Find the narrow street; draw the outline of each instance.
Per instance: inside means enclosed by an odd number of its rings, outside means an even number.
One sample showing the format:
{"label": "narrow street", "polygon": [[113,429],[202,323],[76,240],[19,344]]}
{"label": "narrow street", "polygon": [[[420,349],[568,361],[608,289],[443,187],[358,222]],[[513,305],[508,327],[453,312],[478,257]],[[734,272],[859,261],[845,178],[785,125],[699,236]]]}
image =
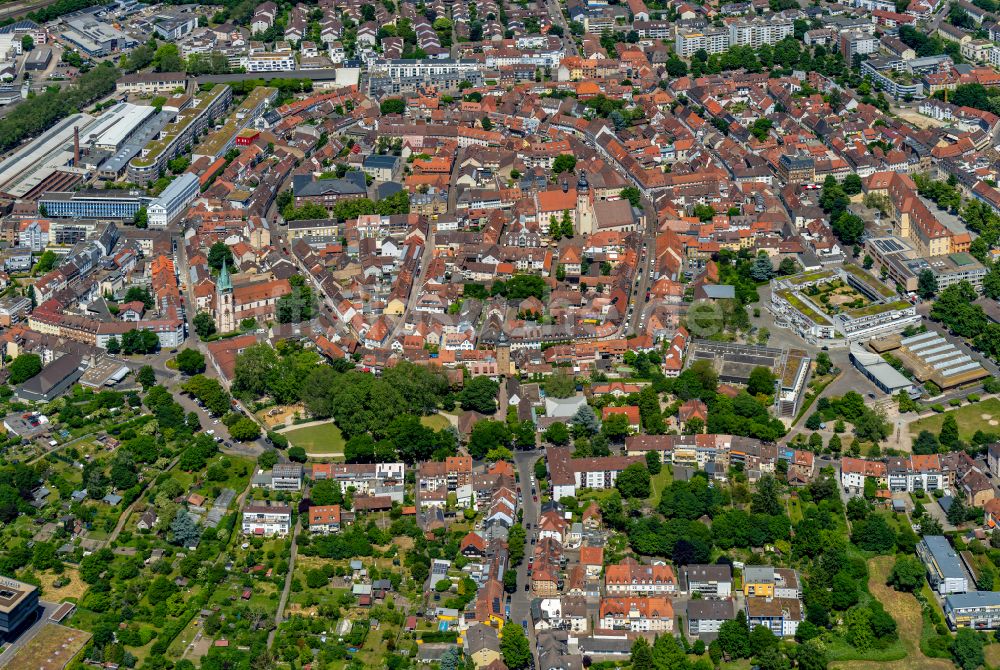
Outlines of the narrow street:
{"label": "narrow street", "polygon": [[[103,544],[105,547],[113,544],[124,528],[129,518],[139,503],[146,504],[145,498],[140,494],[132,504],[122,512],[114,529],[107,539]],[[179,455],[162,471],[168,472],[174,468],[180,459]],[[142,491],[144,493],[149,484],[152,480],[147,480],[144,484]]]}
{"label": "narrow street", "polygon": [[528,559],[532,552],[531,538],[536,535],[539,516],[539,504],[532,499],[531,490],[531,482],[534,472],[534,464],[543,455],[540,450],[514,452],[514,463],[518,473],[519,483],[522,493],[523,524],[526,529],[530,526],[530,530],[526,531],[525,558],[517,568],[517,589],[510,597],[510,621],[507,625],[521,625],[525,620],[529,621],[526,633],[533,653],[535,648],[534,628],[530,624],[530,604],[533,597],[532,592],[523,590],[525,585],[530,583],[527,573]]}
{"label": "narrow street", "polygon": [[[275,628],[269,632],[267,643],[269,649],[272,647],[278,627],[284,619],[283,615],[287,602],[294,573],[295,560],[297,555],[297,537],[301,528],[301,520],[298,518],[292,532],[288,569],[285,580],[285,584],[279,600],[278,607],[275,614]],[[303,489],[303,496],[308,497],[308,489]]]}

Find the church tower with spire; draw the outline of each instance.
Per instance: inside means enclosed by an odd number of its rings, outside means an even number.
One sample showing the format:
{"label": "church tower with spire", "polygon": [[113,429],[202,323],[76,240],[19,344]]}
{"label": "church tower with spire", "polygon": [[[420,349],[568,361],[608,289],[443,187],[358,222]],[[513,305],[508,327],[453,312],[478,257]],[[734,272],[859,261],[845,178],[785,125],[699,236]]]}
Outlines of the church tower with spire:
{"label": "church tower with spire", "polygon": [[232,283],[226,260],[224,262],[216,284],[216,319],[219,332],[228,333],[236,330],[235,311]]}
{"label": "church tower with spire", "polygon": [[576,188],[577,190],[577,222],[580,235],[589,235],[594,232],[595,222],[593,203],[591,196],[590,189],[585,170],[581,170]]}

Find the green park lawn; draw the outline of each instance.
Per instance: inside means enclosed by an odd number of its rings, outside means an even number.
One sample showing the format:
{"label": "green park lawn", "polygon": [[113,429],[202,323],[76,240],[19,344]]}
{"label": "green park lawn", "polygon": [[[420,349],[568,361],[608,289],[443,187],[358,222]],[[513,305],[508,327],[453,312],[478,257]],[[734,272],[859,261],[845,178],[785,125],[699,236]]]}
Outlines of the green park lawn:
{"label": "green park lawn", "polygon": [[337,425],[331,421],[326,423],[289,430],[282,433],[289,441],[292,446],[302,447],[308,454],[319,454],[333,456],[343,456],[345,441]]}
{"label": "green park lawn", "polygon": [[[916,436],[924,429],[938,435],[946,416],[950,415],[954,416],[958,425],[960,437],[964,440],[970,439],[977,430],[996,433],[1000,431],[1000,424],[989,425],[991,420],[1000,422],[1000,399],[990,398],[985,400],[918,420],[910,424],[911,435]],[[989,418],[984,418],[985,414]]]}

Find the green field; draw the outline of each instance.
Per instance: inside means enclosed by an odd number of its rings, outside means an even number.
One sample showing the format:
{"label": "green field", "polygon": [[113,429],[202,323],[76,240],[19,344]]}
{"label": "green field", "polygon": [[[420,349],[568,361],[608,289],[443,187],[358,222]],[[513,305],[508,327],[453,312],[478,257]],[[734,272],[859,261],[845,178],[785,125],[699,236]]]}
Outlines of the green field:
{"label": "green field", "polygon": [[332,456],[342,456],[345,442],[340,429],[331,421],[326,423],[289,430],[282,433],[289,441],[292,446],[301,446],[308,454],[320,454]]}
{"label": "green field", "polygon": [[[958,423],[960,437],[964,440],[970,439],[976,431],[1000,433],[1000,399],[990,398],[985,400],[952,410],[921,419],[910,424],[911,435],[916,436],[923,430],[927,430],[937,435],[940,431],[946,415],[953,415]],[[990,420],[999,422],[991,425]]]}
{"label": "green field", "polygon": [[423,416],[420,420],[423,425],[433,430],[438,431],[448,427],[452,424],[444,414],[433,414],[428,416]]}

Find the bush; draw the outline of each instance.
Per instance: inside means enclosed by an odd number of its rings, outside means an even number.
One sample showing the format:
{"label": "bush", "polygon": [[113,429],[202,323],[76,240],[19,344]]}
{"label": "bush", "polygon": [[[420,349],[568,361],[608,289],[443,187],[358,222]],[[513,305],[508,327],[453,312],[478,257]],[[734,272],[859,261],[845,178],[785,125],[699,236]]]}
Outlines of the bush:
{"label": "bush", "polygon": [[268,431],[267,436],[275,448],[283,450],[288,448],[289,443],[287,437],[274,431]]}

